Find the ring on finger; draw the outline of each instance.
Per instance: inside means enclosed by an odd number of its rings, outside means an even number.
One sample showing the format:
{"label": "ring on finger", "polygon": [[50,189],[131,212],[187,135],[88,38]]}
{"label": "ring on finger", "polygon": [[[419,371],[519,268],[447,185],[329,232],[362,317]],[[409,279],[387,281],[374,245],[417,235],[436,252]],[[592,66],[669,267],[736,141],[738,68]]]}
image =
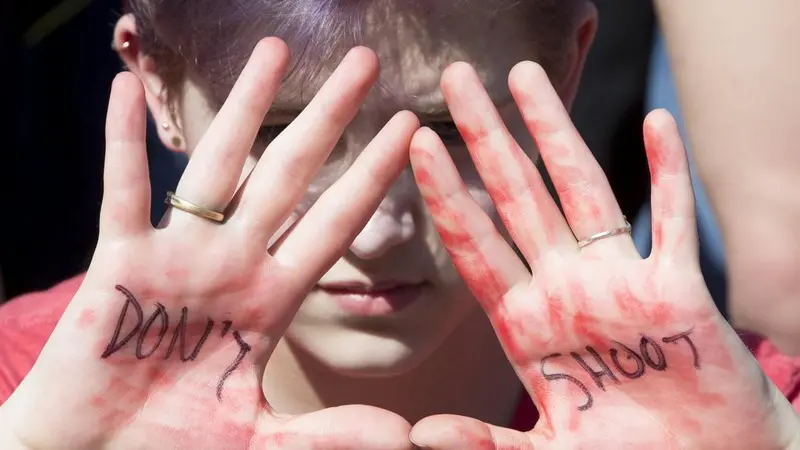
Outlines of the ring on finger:
{"label": "ring on finger", "polygon": [[193,215],[218,223],[222,223],[225,219],[225,214],[203,207],[179,197],[173,192],[167,192],[165,202],[173,207]]}
{"label": "ring on finger", "polygon": [[623,219],[625,220],[625,226],[608,230],[603,231],[595,234],[589,237],[578,242],[578,248],[583,248],[599,240],[623,234],[630,234],[632,229],[631,225],[623,215]]}

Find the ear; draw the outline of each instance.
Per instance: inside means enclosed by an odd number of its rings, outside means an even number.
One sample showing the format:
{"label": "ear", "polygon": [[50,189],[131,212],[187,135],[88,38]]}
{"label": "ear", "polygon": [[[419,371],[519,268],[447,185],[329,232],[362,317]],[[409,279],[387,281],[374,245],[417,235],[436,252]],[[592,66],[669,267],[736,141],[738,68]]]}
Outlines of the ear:
{"label": "ear", "polygon": [[591,2],[585,2],[585,6],[580,15],[574,33],[570,38],[570,42],[567,71],[562,82],[555,87],[560,95],[565,106],[570,109],[577,93],[584,67],[586,59],[595,36],[598,24],[598,13],[595,5]]}
{"label": "ear", "polygon": [[159,138],[168,149],[175,151],[185,151],[185,140],[181,133],[182,128],[177,114],[173,114],[174,109],[170,105],[171,97],[167,95],[167,86],[157,72],[154,60],[143,52],[135,20],[132,14],[126,14],[119,19],[114,30],[112,46],[116,51],[127,68],[141,79],[145,89],[146,99],[150,112],[157,125]]}

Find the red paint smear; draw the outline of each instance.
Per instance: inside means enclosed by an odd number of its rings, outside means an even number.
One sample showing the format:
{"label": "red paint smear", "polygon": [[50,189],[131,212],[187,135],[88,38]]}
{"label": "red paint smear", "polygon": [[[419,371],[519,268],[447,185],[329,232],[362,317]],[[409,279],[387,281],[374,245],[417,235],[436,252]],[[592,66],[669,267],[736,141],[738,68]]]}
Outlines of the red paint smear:
{"label": "red paint smear", "polygon": [[650,313],[648,316],[652,322],[652,325],[656,327],[666,327],[670,323],[675,323],[674,308],[669,303],[663,302],[657,302],[652,308]]}
{"label": "red paint smear", "polygon": [[[502,275],[496,272],[486,260],[478,249],[474,240],[468,233],[456,225],[468,219],[458,217],[452,221],[456,229],[452,231],[445,229],[444,225],[436,221],[442,242],[446,247],[457,270],[468,286],[487,311],[491,311],[496,304],[509,289],[502,280]],[[449,212],[455,215],[454,210]]]}
{"label": "red paint smear", "polygon": [[617,287],[612,287],[612,293],[615,302],[623,319],[628,320],[639,320],[646,317],[647,315],[646,309],[644,303],[636,299],[627,288]]}
{"label": "red paint smear", "polygon": [[96,320],[96,316],[94,311],[90,309],[84,309],[80,314],[77,321],[77,325],[80,329],[85,330],[89,328],[94,324]]}
{"label": "red paint smear", "polygon": [[434,181],[428,167],[436,167],[434,157],[424,150],[412,150],[414,153],[414,159],[417,161],[422,161],[422,164],[418,163],[414,165],[414,175],[419,186],[433,189]]}
{"label": "red paint smear", "polygon": [[[591,194],[592,190],[585,186],[575,186],[574,180],[581,180],[586,183],[591,182],[590,178],[583,168],[566,166],[558,166],[551,172],[557,172],[551,175],[565,215],[569,221],[576,233],[587,233],[591,231],[603,229],[603,212]],[[589,236],[576,236],[580,239],[586,238]]]}
{"label": "red paint smear", "polygon": [[[666,302],[660,301],[655,303],[651,302],[646,303],[636,298],[627,287],[616,285],[612,287],[612,293],[615,302],[623,319],[637,323],[648,322],[651,327],[665,327],[669,324],[675,322],[675,314],[674,307]],[[655,291],[651,295],[656,296]]]}
{"label": "red paint smear", "polygon": [[[209,421],[211,410],[203,408],[192,412],[184,425],[178,427],[165,425],[157,423],[148,424],[148,428],[152,428],[150,431],[161,440],[172,443],[180,443],[180,448],[194,449],[209,448],[238,448],[245,449],[250,447],[255,431],[254,423],[239,423],[215,417],[213,421]],[[272,447],[260,447],[264,448],[274,448]]]}
{"label": "red paint smear", "polygon": [[572,325],[575,335],[587,344],[599,347],[607,345],[608,340],[601,332],[603,323],[597,320],[591,313],[593,309],[585,290],[578,281],[570,283],[569,288],[570,297],[575,307],[575,312],[572,318]]}
{"label": "red paint smear", "polygon": [[515,149],[513,156],[517,164],[523,168],[523,174],[529,188],[529,192],[532,197],[537,208],[537,213],[541,219],[537,222],[545,238],[547,243],[553,245],[557,243],[556,234],[556,226],[560,221],[561,214],[546,188],[538,170],[530,159],[520,149]]}
{"label": "red paint smear", "polygon": [[576,335],[589,345],[597,347],[604,345],[604,343],[608,340],[596,332],[599,327],[599,322],[592,316],[581,311],[579,311],[574,314],[572,321],[573,328]]}
{"label": "red paint smear", "polygon": [[422,162],[415,165],[415,175],[423,194],[428,209],[433,219],[442,241],[451,257],[454,265],[464,281],[484,307],[488,311],[494,308],[494,303],[500,300],[508,288],[503,281],[501,274],[496,273],[480,252],[473,238],[466,229],[460,226],[468,221],[460,212],[446,205],[440,197],[442,190],[438,185],[440,178],[433,178],[427,167],[436,167],[436,158],[425,151],[420,151],[415,154],[415,159]]}
{"label": "red paint smear", "polygon": [[538,411],[541,419],[536,423],[535,429],[541,433],[546,439],[551,440],[555,438],[555,431],[550,413],[551,407],[551,400],[552,394],[550,384],[541,373],[541,364],[537,363],[527,370],[525,372],[528,383],[533,391],[538,403]]}
{"label": "red paint smear", "polygon": [[669,158],[669,150],[665,144],[665,141],[656,128],[646,120],[643,129],[644,142],[648,157],[651,180],[654,182],[658,179],[663,170],[667,169],[666,164]]}
{"label": "red paint smear", "polygon": [[547,343],[536,335],[539,321],[532,318],[527,318],[520,313],[513,315],[508,311],[505,305],[501,301],[494,310],[488,313],[498,338],[503,345],[509,357],[510,361],[518,366],[524,367],[534,358],[535,352],[541,351]]}
{"label": "red paint smear", "polygon": [[499,317],[492,319],[492,323],[499,340],[505,349],[510,361],[515,364],[518,364],[526,359],[527,357],[526,353],[520,348],[517,341],[517,337],[520,332],[519,329],[519,324],[512,320],[507,320]]}
{"label": "red paint smear", "polygon": [[548,313],[548,322],[550,325],[550,329],[553,335],[553,339],[557,341],[562,342],[567,339],[566,332],[564,324],[565,320],[565,305],[563,299],[557,295],[552,295],[547,298],[546,302]]}
{"label": "red paint smear", "polygon": [[663,228],[659,220],[652,220],[652,231],[653,237],[651,253],[660,253],[663,249]]}
{"label": "red paint smear", "polygon": [[272,432],[266,435],[256,436],[252,445],[246,448],[277,450],[312,449],[315,450],[341,450],[357,448],[370,448],[369,442],[361,436],[345,430],[339,434],[322,434],[324,430],[318,429],[311,429],[307,432],[285,431]]}
{"label": "red paint smear", "polygon": [[173,268],[168,268],[165,272],[166,277],[168,278],[170,282],[178,282],[187,279],[190,273],[190,271],[186,269],[171,267]]}
{"label": "red paint smear", "polygon": [[489,133],[487,129],[479,125],[473,128],[473,127],[467,125],[460,121],[456,121],[457,127],[465,143],[469,147],[473,147],[483,141],[485,141]]}
{"label": "red paint smear", "polygon": [[[543,142],[555,133],[559,131],[559,127],[541,119],[528,119],[526,122],[530,132],[536,140],[540,148],[547,143]],[[521,107],[522,110],[536,108],[536,106]],[[553,154],[551,151],[547,153]]]}

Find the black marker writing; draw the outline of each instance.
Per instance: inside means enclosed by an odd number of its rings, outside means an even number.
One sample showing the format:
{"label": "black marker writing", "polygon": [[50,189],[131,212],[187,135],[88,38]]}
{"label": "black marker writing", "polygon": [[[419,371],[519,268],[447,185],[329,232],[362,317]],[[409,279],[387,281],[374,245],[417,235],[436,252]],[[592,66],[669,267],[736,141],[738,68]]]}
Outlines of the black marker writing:
{"label": "black marker writing", "polygon": [[601,370],[597,371],[590,367],[586,362],[579,354],[572,352],[571,355],[575,360],[592,378],[595,383],[601,390],[605,391],[606,390],[601,377],[606,376],[616,384],[620,384],[618,379],[595,349],[588,345],[585,350],[594,358],[596,363],[600,366]]}
{"label": "black marker writing", "polygon": [[[612,364],[617,373],[629,379],[634,380],[646,375],[648,368],[657,371],[664,371],[668,369],[667,357],[658,341],[643,334],[639,342],[639,352],[618,341],[611,341],[615,347],[611,347],[608,352]],[[592,365],[582,356],[574,351],[569,354],[575,361],[591,378],[600,390],[606,391],[605,376],[615,384],[620,384],[619,378],[594,347],[588,346],[584,348],[594,363]],[[566,380],[578,387],[587,396],[587,401],[578,407],[579,412],[590,409],[594,403],[594,399],[587,386],[574,376],[564,373],[546,373],[544,365],[548,359],[564,356],[559,353],[554,353],[541,360],[541,368],[542,374],[547,381]],[[691,330],[671,336],[663,337],[661,342],[677,344],[681,340],[685,340],[692,352],[695,368],[700,369],[700,361],[697,349],[690,337]],[[622,353],[626,357],[621,360]]]}
{"label": "black marker writing", "polygon": [[541,359],[541,372],[545,379],[549,381],[564,380],[568,381],[574,384],[586,395],[587,399],[585,403],[577,408],[581,411],[590,409],[594,403],[592,395],[587,387],[578,379],[570,375],[562,373],[546,373],[544,366],[548,359],[564,356],[558,353],[554,353]]}
{"label": "black marker writing", "polygon": [[[658,371],[664,371],[667,367],[667,362],[664,354],[657,342],[650,338],[643,335],[640,341],[640,348],[641,354],[648,366]],[[653,349],[657,357],[658,361],[654,361],[652,356],[650,353],[649,348]]]}
{"label": "black marker writing", "polygon": [[619,351],[615,348],[611,348],[609,352],[612,362],[619,373],[630,379],[636,379],[642,376],[645,370],[645,364],[641,356],[639,356],[636,352],[620,342],[612,341],[617,345],[621,347],[625,352],[627,360],[633,360],[636,364],[636,371],[630,372],[624,369],[618,358]]}
{"label": "black marker writing", "polygon": [[226,320],[222,322],[223,324],[223,328],[221,333],[221,337],[224,337],[227,333],[232,325],[232,323],[230,320]]}
{"label": "black marker writing", "polygon": [[[101,355],[103,359],[108,358],[126,347],[133,338],[137,336],[135,348],[135,357],[140,360],[149,358],[159,349],[168,331],[170,323],[169,315],[165,307],[161,303],[156,303],[156,309],[145,322],[141,304],[128,289],[118,284],[115,289],[125,295],[125,301],[120,312],[114,332],[107,346]],[[181,310],[181,317],[173,332],[171,340],[163,358],[165,360],[169,359],[177,347],[177,351],[180,361],[185,362],[193,361],[197,358],[208,339],[215,324],[214,320],[208,318],[204,332],[193,346],[189,349],[187,342],[189,310],[184,306]],[[234,360],[225,370],[221,376],[217,385],[217,398],[221,400],[223,386],[226,379],[236,370],[252,347],[244,341],[238,331],[233,331],[233,337],[239,347],[239,351]],[[157,322],[159,326],[157,336],[149,349],[145,349],[145,339]],[[123,335],[122,330],[129,314],[134,314],[135,323],[132,329]],[[220,336],[224,338],[232,326],[232,322],[228,320],[222,322],[223,328]]]}
{"label": "black marker writing", "polygon": [[[136,354],[137,359],[145,359],[154,353],[160,345],[168,329],[168,315],[163,305],[157,303],[157,310],[148,320],[141,329],[137,342],[135,354]],[[142,346],[145,338],[150,328],[159,316],[161,319],[161,327],[158,335],[158,339],[149,352],[145,353],[142,352]]]}
{"label": "black marker writing", "polygon": [[700,367],[699,355],[697,350],[692,340],[688,337],[693,331],[693,329],[688,330],[688,331],[671,336],[662,338],[663,343],[673,343],[677,345],[677,341],[682,339],[687,342],[693,354],[694,362],[694,367],[699,369]]}
{"label": "black marker writing", "polygon": [[214,325],[214,321],[210,317],[207,321],[207,325],[203,334],[199,340],[195,345],[194,350],[187,356],[185,352],[186,348],[186,332],[188,316],[188,308],[184,307],[182,309],[181,319],[173,334],[173,337],[168,349],[164,357],[165,360],[170,357],[174,349],[175,344],[179,341],[179,354],[181,361],[185,362],[196,359],[203,345],[206,341]]}
{"label": "black marker writing", "polygon": [[216,393],[217,397],[221,402],[223,384],[228,377],[233,373],[244,358],[247,353],[253,348],[242,339],[238,331],[234,331],[233,336],[237,343],[240,347],[240,351],[235,359],[226,369],[221,376],[217,386]]}
{"label": "black marker writing", "polygon": [[[135,334],[139,332],[143,318],[143,313],[140,305],[133,295],[123,286],[118,285],[114,287],[125,295],[126,299],[121,312],[112,338],[101,357],[106,358],[119,350],[128,343],[128,342]],[[127,315],[129,307],[133,307],[137,317],[137,323],[133,330],[120,341],[118,341],[121,329],[124,323],[124,320]]]}

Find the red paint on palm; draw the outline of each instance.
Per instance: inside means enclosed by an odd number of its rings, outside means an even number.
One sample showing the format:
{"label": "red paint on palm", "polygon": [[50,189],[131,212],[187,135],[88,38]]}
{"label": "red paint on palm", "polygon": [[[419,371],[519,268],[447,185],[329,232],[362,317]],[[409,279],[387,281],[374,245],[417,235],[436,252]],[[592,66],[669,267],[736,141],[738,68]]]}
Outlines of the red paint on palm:
{"label": "red paint on palm", "polygon": [[83,310],[78,318],[77,323],[78,328],[84,330],[90,327],[94,324],[96,320],[96,316],[94,310],[88,308]]}

